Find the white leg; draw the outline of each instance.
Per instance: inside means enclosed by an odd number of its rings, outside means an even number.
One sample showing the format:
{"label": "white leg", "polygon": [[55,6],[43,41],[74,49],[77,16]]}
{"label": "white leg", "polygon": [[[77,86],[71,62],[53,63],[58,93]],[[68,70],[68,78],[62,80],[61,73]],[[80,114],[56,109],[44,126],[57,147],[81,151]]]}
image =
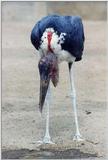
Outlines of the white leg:
{"label": "white leg", "polygon": [[42,141],[38,141],[39,145],[42,144],[54,144],[51,140],[50,134],[49,131],[49,107],[51,100],[51,96],[50,83],[48,89],[47,94],[45,100],[45,104],[44,104],[46,108],[47,106],[46,118],[46,122],[45,135]]}
{"label": "white leg", "polygon": [[51,92],[50,85],[49,85],[46,97],[45,102],[47,109],[46,122],[46,128],[45,135],[43,141],[43,143],[48,143],[53,144],[53,141],[52,143],[51,138],[49,132],[49,107],[51,100]]}
{"label": "white leg", "polygon": [[79,140],[77,141],[83,140],[79,130],[78,118],[76,104],[76,92],[74,82],[74,72],[73,74],[74,70],[74,61],[71,68],[69,71],[70,80],[71,90],[71,94],[73,107],[74,111],[75,121],[76,129],[76,133],[73,139],[74,140]]}
{"label": "white leg", "polygon": [[47,106],[47,111],[46,120],[46,124],[45,135],[43,139],[44,144],[45,143],[49,143],[51,138],[49,132],[49,102],[46,102]]}

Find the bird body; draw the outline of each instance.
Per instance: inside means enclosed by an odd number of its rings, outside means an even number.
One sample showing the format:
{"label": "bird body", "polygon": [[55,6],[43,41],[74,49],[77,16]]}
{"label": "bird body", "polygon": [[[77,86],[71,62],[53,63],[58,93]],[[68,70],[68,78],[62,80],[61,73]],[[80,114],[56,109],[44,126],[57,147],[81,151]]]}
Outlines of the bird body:
{"label": "bird body", "polygon": [[51,140],[49,132],[49,112],[50,92],[50,80],[51,80],[55,88],[57,86],[59,79],[59,63],[63,61],[67,61],[68,63],[69,69],[69,73],[71,88],[71,94],[73,107],[75,116],[76,132],[74,139],[75,140],[82,140],[81,134],[80,134],[79,130],[77,114],[76,105],[76,93],[73,78],[73,71],[72,73],[73,68],[72,65],[74,61],[79,61],[83,58],[82,57],[84,46],[84,31],[82,21],[80,17],[78,16],[64,16],[54,15],[50,15],[43,18],[39,21],[37,23],[32,30],[31,35],[31,41],[34,46],[38,51],[39,49],[40,57],[39,63],[38,65],[40,77],[40,91],[39,108],[42,113],[43,105],[44,107],[44,103],[46,100],[47,108],[46,127],[46,131],[45,136],[42,142],[43,143],[52,143]]}
{"label": "bird body", "polygon": [[59,80],[59,68],[58,64],[63,61],[68,61],[66,62],[71,63],[75,61],[80,61],[82,58],[83,51],[84,45],[84,33],[82,21],[80,17],[78,16],[66,16],[54,15],[50,15],[43,18],[39,21],[36,24],[33,28],[31,34],[31,41],[34,46],[38,51],[39,49],[40,57],[41,57],[39,63],[38,68],[39,66],[40,80],[40,101],[39,106],[41,112],[42,110],[49,84],[50,80],[51,80],[54,86],[56,87]]}
{"label": "bird body", "polygon": [[45,55],[47,53],[48,45],[47,33],[50,32],[52,32],[51,44],[51,48],[53,52],[57,55],[59,61],[67,61],[69,62],[74,60],[77,61],[81,60],[84,46],[84,34],[82,21],[80,17],[78,16],[64,16],[54,15],[50,15],[41,19],[34,27],[31,34],[31,41],[35,48],[40,51],[41,56]]}

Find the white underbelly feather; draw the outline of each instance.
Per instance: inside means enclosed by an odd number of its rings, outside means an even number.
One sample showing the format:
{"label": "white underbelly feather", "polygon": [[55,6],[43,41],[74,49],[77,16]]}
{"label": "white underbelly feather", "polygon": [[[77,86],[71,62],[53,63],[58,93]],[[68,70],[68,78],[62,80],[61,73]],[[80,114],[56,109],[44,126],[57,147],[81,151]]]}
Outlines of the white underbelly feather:
{"label": "white underbelly feather", "polygon": [[75,61],[75,57],[71,55],[68,51],[62,49],[61,44],[65,42],[65,37],[66,33],[61,33],[61,34],[59,37],[56,32],[54,32],[53,28],[48,28],[50,29],[46,29],[46,30],[43,34],[42,38],[41,39],[42,43],[41,43],[39,51],[40,53],[41,58],[42,56],[47,54],[48,52],[48,44],[47,33],[49,30],[53,32],[51,42],[50,46],[51,44],[51,50],[52,48],[53,52],[57,57],[59,62],[65,61],[70,62],[71,62]]}
{"label": "white underbelly feather", "polygon": [[[72,62],[76,61],[75,60],[75,57],[71,55],[68,51],[62,50],[59,51],[55,53],[55,52],[53,53],[57,56],[59,63],[63,61]],[[39,51],[40,55],[40,57],[41,57],[47,54],[47,52],[42,53],[44,52],[40,49]]]}

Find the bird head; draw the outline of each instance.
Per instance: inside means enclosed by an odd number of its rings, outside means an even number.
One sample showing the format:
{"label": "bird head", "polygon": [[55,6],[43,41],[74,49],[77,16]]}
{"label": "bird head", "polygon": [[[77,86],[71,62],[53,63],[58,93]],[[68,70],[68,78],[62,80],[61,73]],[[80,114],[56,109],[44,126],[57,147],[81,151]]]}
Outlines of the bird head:
{"label": "bird head", "polygon": [[43,56],[40,60],[38,65],[40,76],[40,93],[39,106],[41,113],[43,108],[44,103],[48,88],[50,80],[51,80],[54,86],[56,87],[58,82],[59,77],[58,62],[56,55],[53,53],[48,53],[47,55]]}

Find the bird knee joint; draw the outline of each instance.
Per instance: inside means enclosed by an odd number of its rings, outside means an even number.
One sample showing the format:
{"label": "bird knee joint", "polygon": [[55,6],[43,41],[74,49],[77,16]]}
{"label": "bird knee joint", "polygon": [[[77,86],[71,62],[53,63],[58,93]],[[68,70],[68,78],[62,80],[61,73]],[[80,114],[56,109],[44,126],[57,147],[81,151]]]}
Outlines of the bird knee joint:
{"label": "bird knee joint", "polygon": [[74,90],[72,93],[71,91],[71,96],[72,98],[76,98],[76,92]]}
{"label": "bird knee joint", "polygon": [[72,95],[72,98],[75,99],[76,97],[76,95]]}

